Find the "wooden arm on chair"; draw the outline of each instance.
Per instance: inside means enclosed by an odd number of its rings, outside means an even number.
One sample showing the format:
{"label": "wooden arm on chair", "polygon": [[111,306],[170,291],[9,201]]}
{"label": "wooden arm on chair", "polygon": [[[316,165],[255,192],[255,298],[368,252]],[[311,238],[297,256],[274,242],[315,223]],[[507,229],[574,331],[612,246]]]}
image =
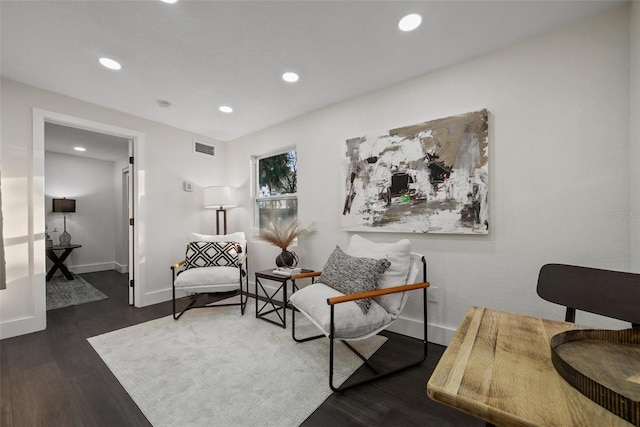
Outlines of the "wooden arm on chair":
{"label": "wooden arm on chair", "polygon": [[187,261],[185,260],[183,260],[176,263],[171,266],[171,269],[177,269],[181,266]]}
{"label": "wooden arm on chair", "polygon": [[238,262],[239,264],[243,264],[246,260],[248,256],[248,253],[246,252],[239,258]]}
{"label": "wooden arm on chair", "polygon": [[289,277],[293,280],[295,280],[316,277],[321,276],[321,272],[317,271],[313,271],[315,272],[310,272],[304,273],[294,274]]}
{"label": "wooden arm on chair", "polygon": [[333,305],[345,302],[353,301],[367,298],[371,298],[383,295],[420,289],[429,287],[431,285],[427,282],[422,282],[413,284],[381,289],[377,289],[372,291],[368,291],[329,298],[327,300],[327,305]]}

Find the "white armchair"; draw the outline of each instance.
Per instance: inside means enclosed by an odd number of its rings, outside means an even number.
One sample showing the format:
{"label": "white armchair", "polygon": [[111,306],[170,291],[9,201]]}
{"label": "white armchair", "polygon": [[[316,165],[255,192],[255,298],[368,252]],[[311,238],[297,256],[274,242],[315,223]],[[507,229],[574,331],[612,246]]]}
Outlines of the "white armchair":
{"label": "white armchair", "polygon": [[[192,233],[186,251],[185,259],[171,266],[172,274],[172,286],[173,316],[177,321],[188,309],[239,305],[243,315],[248,297],[248,264],[247,243],[244,233],[238,232],[224,235],[205,235]],[[195,305],[200,295],[221,294],[229,293],[232,297],[232,292],[240,295],[240,302],[228,303],[208,303],[200,305]],[[190,299],[188,305],[177,314],[176,309],[176,291],[186,292]]]}
{"label": "white armchair", "polygon": [[[376,243],[353,234],[349,247],[344,252],[337,246],[321,272],[307,273],[292,276],[293,281],[304,278],[317,278],[316,282],[295,292],[289,299],[293,309],[292,324],[292,337],[297,342],[303,342],[328,336],[330,345],[329,368],[329,384],[332,390],[341,391],[400,371],[420,364],[427,358],[427,302],[426,261],[422,255],[411,252],[410,242],[406,239],[393,243]],[[408,298],[408,291],[422,290],[424,337],[422,341],[422,354],[418,359],[385,372],[381,372],[347,342],[368,338],[388,328],[400,315]],[[334,343],[336,339],[342,342],[373,370],[374,375],[362,381],[336,387],[333,383],[334,367]],[[295,321],[296,310],[300,312],[320,330],[322,334],[305,338],[296,338]]]}

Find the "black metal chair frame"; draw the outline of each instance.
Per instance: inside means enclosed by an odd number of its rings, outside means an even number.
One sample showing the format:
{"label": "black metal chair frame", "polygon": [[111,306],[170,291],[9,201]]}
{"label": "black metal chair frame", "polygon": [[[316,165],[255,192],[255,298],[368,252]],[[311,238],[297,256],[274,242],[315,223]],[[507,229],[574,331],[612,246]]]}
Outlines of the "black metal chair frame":
{"label": "black metal chair frame", "polygon": [[[172,274],[172,291],[173,313],[173,317],[176,321],[188,310],[196,308],[206,308],[230,306],[241,306],[241,315],[244,315],[249,293],[248,272],[248,255],[245,247],[245,252],[239,261],[239,265],[238,269],[239,273],[240,287],[240,291],[230,291],[235,293],[231,296],[240,295],[240,302],[236,303],[211,303],[199,305],[195,305],[198,299],[202,295],[217,295],[224,294],[224,292],[220,293],[212,292],[199,293],[195,292],[188,295],[191,300],[187,306],[182,311],[176,315],[176,295],[175,278],[184,270],[178,271],[178,269],[184,264],[184,260],[171,266]],[[243,288],[243,281],[246,286],[246,292]]]}
{"label": "black metal chair frame", "polygon": [[575,323],[575,317],[576,309],[630,322],[634,328],[640,328],[640,274],[561,264],[546,264],[540,270],[537,285],[537,292],[540,297],[548,301],[562,305],[566,307],[565,321]]}
{"label": "black metal chair frame", "polygon": [[[367,383],[377,380],[421,364],[426,360],[428,353],[427,310],[427,288],[429,284],[427,280],[426,260],[423,255],[421,259],[423,266],[423,282],[410,285],[406,285],[383,289],[379,289],[371,292],[365,292],[327,299],[327,304],[330,305],[330,333],[328,337],[330,344],[329,367],[329,385],[331,389],[336,392],[342,391]],[[343,344],[361,359],[368,368],[373,372],[373,376],[367,378],[356,382],[348,384],[348,378],[342,386],[336,387],[333,383],[334,373],[335,311],[334,309],[336,304],[376,296],[408,291],[422,289],[424,337],[422,341],[423,347],[423,352],[419,359],[397,368],[382,373],[379,368],[374,365],[364,356],[359,352],[345,340],[339,339]],[[293,340],[299,343],[305,342],[325,337],[326,335],[322,334],[305,338],[297,338],[295,334],[295,316],[296,308],[292,306],[292,336]],[[303,277],[312,277],[321,273],[319,272],[308,274],[304,274]],[[299,276],[292,276],[292,279],[299,278]]]}

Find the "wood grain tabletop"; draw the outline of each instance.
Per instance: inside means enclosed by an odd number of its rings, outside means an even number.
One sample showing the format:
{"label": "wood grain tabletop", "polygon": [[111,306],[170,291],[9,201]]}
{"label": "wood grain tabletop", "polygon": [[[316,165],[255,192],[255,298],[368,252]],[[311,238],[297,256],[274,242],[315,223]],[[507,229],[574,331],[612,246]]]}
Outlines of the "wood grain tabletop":
{"label": "wood grain tabletop", "polygon": [[572,387],[560,376],[552,365],[550,343],[551,337],[558,333],[580,327],[573,324],[477,307],[470,307],[464,317],[427,384],[427,392],[430,398],[499,426],[631,426],[627,422],[593,402]]}

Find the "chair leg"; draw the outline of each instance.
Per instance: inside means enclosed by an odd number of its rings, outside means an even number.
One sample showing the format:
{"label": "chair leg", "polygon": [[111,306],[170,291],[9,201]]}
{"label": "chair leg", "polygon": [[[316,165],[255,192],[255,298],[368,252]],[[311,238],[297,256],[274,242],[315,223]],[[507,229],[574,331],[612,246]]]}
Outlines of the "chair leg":
{"label": "chair leg", "polygon": [[341,341],[342,343],[352,351],[355,355],[361,359],[366,366],[372,370],[375,374],[379,374],[380,370],[373,365],[367,358],[358,351],[346,341]]}
{"label": "chair leg", "polygon": [[[248,301],[249,290],[248,279],[248,275],[247,273],[245,282],[246,286],[246,291],[247,292],[243,291],[242,284],[243,280],[241,275],[240,288],[240,299],[241,315],[243,316],[245,311],[246,305]],[[244,298],[243,300],[243,296],[244,294]]]}
{"label": "chair leg", "polygon": [[176,307],[175,288],[175,267],[171,266],[172,276],[172,296],[173,316],[174,320],[177,320],[176,313]]}
{"label": "chair leg", "polygon": [[191,301],[181,312],[176,315],[176,293],[175,284],[176,274],[175,267],[171,266],[172,274],[172,296],[173,316],[174,320],[178,320],[187,310],[194,308],[206,308],[214,306],[233,306],[240,305],[241,315],[244,315],[245,308],[248,300],[248,275],[246,275],[246,280],[245,280],[247,291],[243,292],[242,279],[242,273],[240,273],[240,303],[216,304],[212,303],[198,306],[195,305],[196,301],[201,294],[195,292],[191,297]]}
{"label": "chair leg", "polygon": [[359,357],[364,361],[367,366],[373,370],[376,374],[368,378],[348,385],[344,385],[337,387],[333,385],[334,369],[334,307],[332,304],[331,309],[330,344],[329,377],[329,384],[331,389],[336,392],[343,391],[372,381],[377,380],[421,364],[426,360],[428,352],[427,327],[427,289],[423,287],[423,320],[424,328],[423,353],[419,359],[402,366],[386,372],[381,373],[375,368],[358,352],[350,345],[343,341],[344,344]]}
{"label": "chair leg", "polygon": [[187,311],[191,309],[198,308],[226,307],[231,306],[241,306],[241,315],[244,315],[245,307],[247,303],[248,299],[248,295],[243,296],[242,290],[241,289],[239,295],[240,297],[240,302],[230,303],[218,303],[214,302],[202,305],[195,305],[198,298],[201,294],[196,293],[190,296],[191,301],[176,317],[175,300],[175,295],[173,302],[173,316],[176,321]]}
{"label": "chair leg", "polygon": [[195,294],[190,297],[191,298],[191,302],[176,316],[175,305],[175,291],[174,289],[173,308],[173,316],[174,320],[178,320],[186,311],[195,307],[193,307],[197,300],[200,294]]}
{"label": "chair leg", "polygon": [[172,271],[172,296],[173,316],[174,320],[178,320],[184,313],[186,311],[194,304],[196,299],[197,299],[197,295],[196,293],[196,298],[194,298],[188,306],[184,309],[176,316],[176,303],[175,286],[175,282],[176,274],[175,269],[172,265],[171,269]]}

